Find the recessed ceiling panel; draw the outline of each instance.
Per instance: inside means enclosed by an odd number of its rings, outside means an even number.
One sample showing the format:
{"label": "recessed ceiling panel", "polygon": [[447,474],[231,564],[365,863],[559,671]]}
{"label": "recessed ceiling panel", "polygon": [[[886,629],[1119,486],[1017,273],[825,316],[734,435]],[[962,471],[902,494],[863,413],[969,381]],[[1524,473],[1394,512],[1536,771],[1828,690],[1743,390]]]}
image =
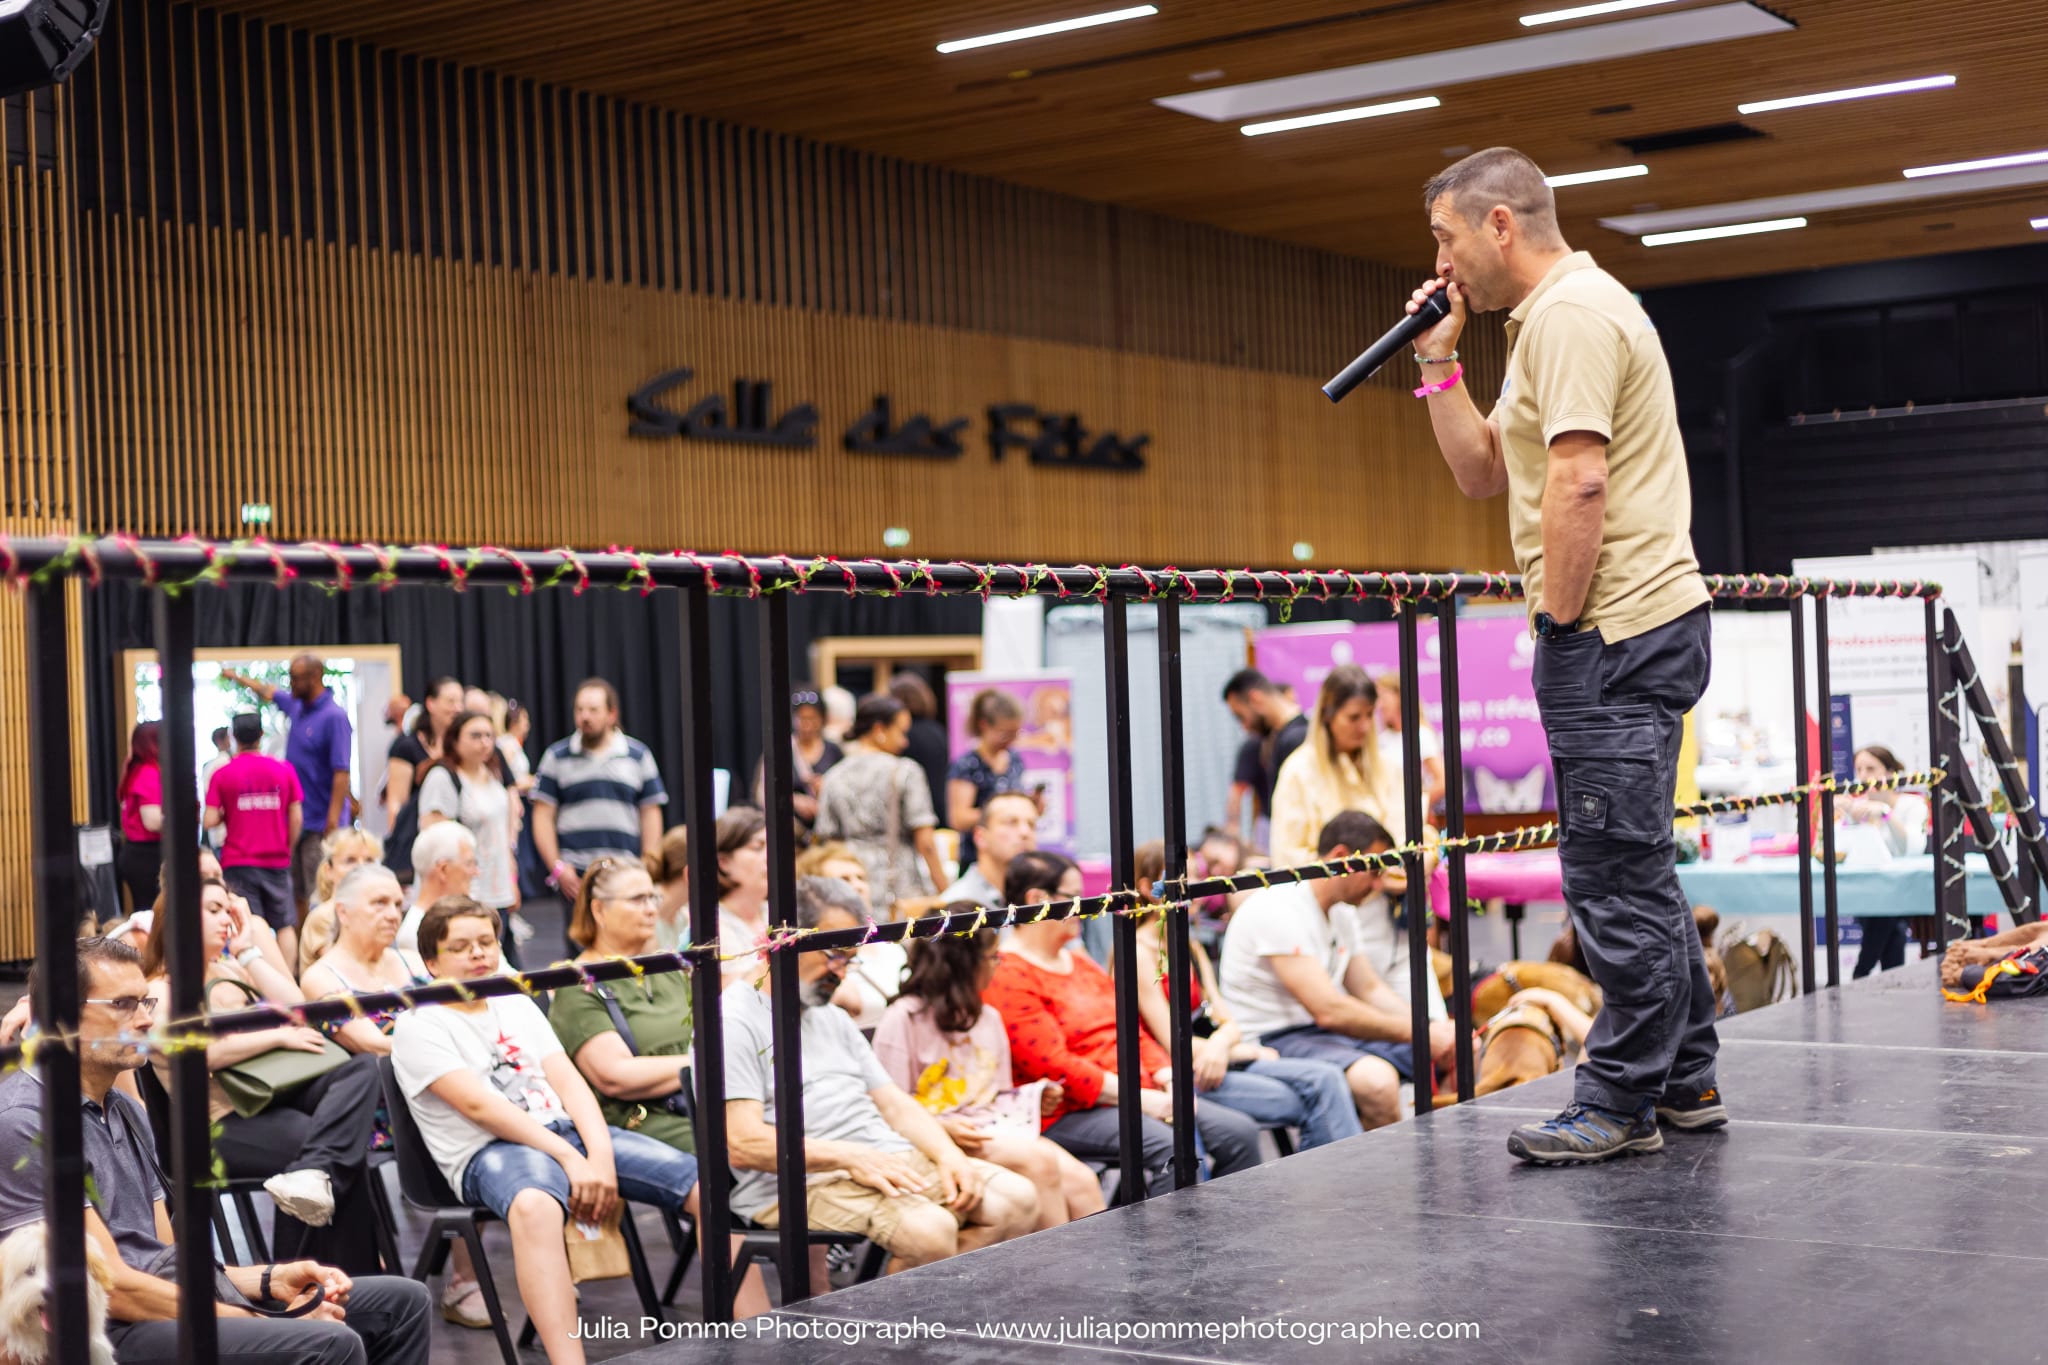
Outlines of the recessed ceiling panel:
{"label": "recessed ceiling panel", "polygon": [[1794,31],[1797,25],[1748,2],[1730,4],[1598,25],[1174,95],[1153,101],[1163,107],[1218,122],[1331,105],[1362,102],[1386,95],[1465,84],[1510,75],[1554,69],[1739,38]]}

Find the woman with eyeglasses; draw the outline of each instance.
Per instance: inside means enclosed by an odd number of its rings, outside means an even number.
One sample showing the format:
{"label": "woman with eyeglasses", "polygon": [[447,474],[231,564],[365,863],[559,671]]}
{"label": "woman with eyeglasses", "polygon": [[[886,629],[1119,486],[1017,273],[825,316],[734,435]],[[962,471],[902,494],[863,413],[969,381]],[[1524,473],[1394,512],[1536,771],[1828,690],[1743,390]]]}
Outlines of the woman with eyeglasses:
{"label": "woman with eyeglasses", "polygon": [[[675,971],[555,990],[548,1018],[562,1046],[594,1092],[607,1124],[694,1154],[691,1057],[692,1003],[688,972]],[[578,964],[661,953],[656,931],[664,897],[642,863],[608,855],[593,862],[584,874],[568,932],[581,949]],[[752,1270],[738,1291],[735,1314],[746,1318],[770,1308],[758,1270]]]}
{"label": "woman with eyeglasses", "polygon": [[[375,1274],[379,1267],[373,1211],[360,1187],[365,1180],[379,1086],[374,1058],[360,1054],[247,1116],[237,1112],[218,1080],[208,1079],[208,1120],[217,1126],[216,1152],[230,1177],[261,1177],[280,1214],[272,1245],[280,1262],[309,1257],[353,1274]],[[261,921],[220,882],[208,879],[201,887],[200,932],[207,969],[207,1012],[237,1012],[261,1002],[284,1006],[302,1005],[306,997],[272,945],[261,942],[255,925]],[[278,1048],[321,1054],[327,1039],[311,1027],[284,1025],[220,1035],[206,1045],[207,1069],[211,1074]],[[166,958],[175,915],[164,897],[158,902],[141,960],[158,1024],[170,1020]],[[150,1058],[166,1091],[170,1088],[169,1056],[159,1049]]]}
{"label": "woman with eyeglasses", "polygon": [[[845,756],[842,749],[824,736],[825,716],[823,704],[817,692],[805,690],[794,693],[792,699],[792,742],[794,762],[793,806],[798,823],[807,831],[815,823],[818,809],[817,799],[825,774]],[[753,787],[755,804],[765,806],[765,764],[757,764]]]}
{"label": "woman with eyeglasses", "polygon": [[[1064,1094],[1058,1082],[1043,1081],[1017,1087],[1012,1075],[1009,1043],[1001,1015],[981,998],[995,974],[997,931],[983,928],[972,933],[917,940],[910,948],[910,973],[901,993],[883,1016],[873,1040],[875,1055],[891,1079],[935,1116],[962,1151],[1023,1175],[1038,1189],[1039,1230],[1103,1210],[1102,1187],[1094,1173],[1064,1149],[1039,1134],[1042,1119],[1056,1110]],[[979,905],[964,901],[945,907],[948,914],[971,914]]]}

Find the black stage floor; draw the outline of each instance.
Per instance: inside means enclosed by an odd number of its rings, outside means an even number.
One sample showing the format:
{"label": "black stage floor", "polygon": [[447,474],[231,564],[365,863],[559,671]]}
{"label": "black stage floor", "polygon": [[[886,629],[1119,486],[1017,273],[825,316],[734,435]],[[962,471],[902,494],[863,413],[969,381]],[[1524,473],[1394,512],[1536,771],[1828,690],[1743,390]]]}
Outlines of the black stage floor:
{"label": "black stage floor", "polygon": [[[2048,1350],[2016,1290],[2048,1267],[2048,1242],[2030,1212],[2048,1133],[2048,1001],[1945,1005],[1927,962],[1725,1022],[1721,1078],[1735,1121],[1719,1135],[1669,1135],[1663,1153],[1582,1169],[1527,1169],[1503,1150],[1508,1127],[1561,1106],[1571,1085],[1567,1074],[1069,1227],[812,1300],[737,1342],[678,1341],[634,1354],[637,1361],[996,1361],[1074,1365],[1111,1359],[1205,1361],[1847,1362],[2042,1361]],[[1080,1340],[1026,1343],[976,1335],[977,1324],[1059,1324]],[[1107,1333],[1169,1323],[1210,1324],[1216,1338],[1157,1336],[1116,1346]],[[1398,1340],[1389,1333],[1420,1323],[1477,1323],[1477,1340]],[[900,1333],[945,1325],[947,1339],[848,1344],[846,1333],[887,1325]],[[1378,1338],[1311,1340],[1312,1324],[1365,1324]],[[1233,1323],[1264,1335],[1224,1339]]]}

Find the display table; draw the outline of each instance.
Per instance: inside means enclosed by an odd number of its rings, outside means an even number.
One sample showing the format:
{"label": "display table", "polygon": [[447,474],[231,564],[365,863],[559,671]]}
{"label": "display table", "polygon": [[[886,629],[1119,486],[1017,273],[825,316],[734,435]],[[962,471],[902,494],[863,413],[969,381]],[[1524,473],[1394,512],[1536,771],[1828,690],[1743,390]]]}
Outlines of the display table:
{"label": "display table", "polygon": [[[1723,922],[1777,915],[1796,915],[1798,910],[1797,857],[1756,857],[1733,863],[1700,862],[1680,864],[1677,871],[1689,903],[1715,908]],[[1838,911],[1844,917],[1907,917],[1932,915],[1932,856],[1837,869]],[[1468,895],[1479,901],[1501,900],[1514,904],[1563,901],[1561,874],[1556,849],[1470,855],[1466,860]],[[1992,916],[2005,906],[1983,855],[1971,853],[1968,857],[1968,905],[1973,916]],[[1431,905],[1440,918],[1449,916],[1448,870],[1440,862],[1431,877]],[[1817,858],[1811,870],[1816,917],[1824,912],[1824,881]]]}

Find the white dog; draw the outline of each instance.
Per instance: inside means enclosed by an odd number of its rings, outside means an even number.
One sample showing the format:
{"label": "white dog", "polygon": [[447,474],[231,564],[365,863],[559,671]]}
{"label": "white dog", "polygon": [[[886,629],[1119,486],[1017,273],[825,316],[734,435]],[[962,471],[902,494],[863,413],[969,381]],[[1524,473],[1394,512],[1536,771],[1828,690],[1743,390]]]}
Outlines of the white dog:
{"label": "white dog", "polygon": [[[0,1241],[0,1365],[42,1365],[49,1353],[47,1239],[42,1222],[22,1226]],[[88,1272],[88,1315],[91,1365],[113,1365],[114,1353],[106,1333],[109,1273],[99,1246],[88,1237],[86,1245]]]}

